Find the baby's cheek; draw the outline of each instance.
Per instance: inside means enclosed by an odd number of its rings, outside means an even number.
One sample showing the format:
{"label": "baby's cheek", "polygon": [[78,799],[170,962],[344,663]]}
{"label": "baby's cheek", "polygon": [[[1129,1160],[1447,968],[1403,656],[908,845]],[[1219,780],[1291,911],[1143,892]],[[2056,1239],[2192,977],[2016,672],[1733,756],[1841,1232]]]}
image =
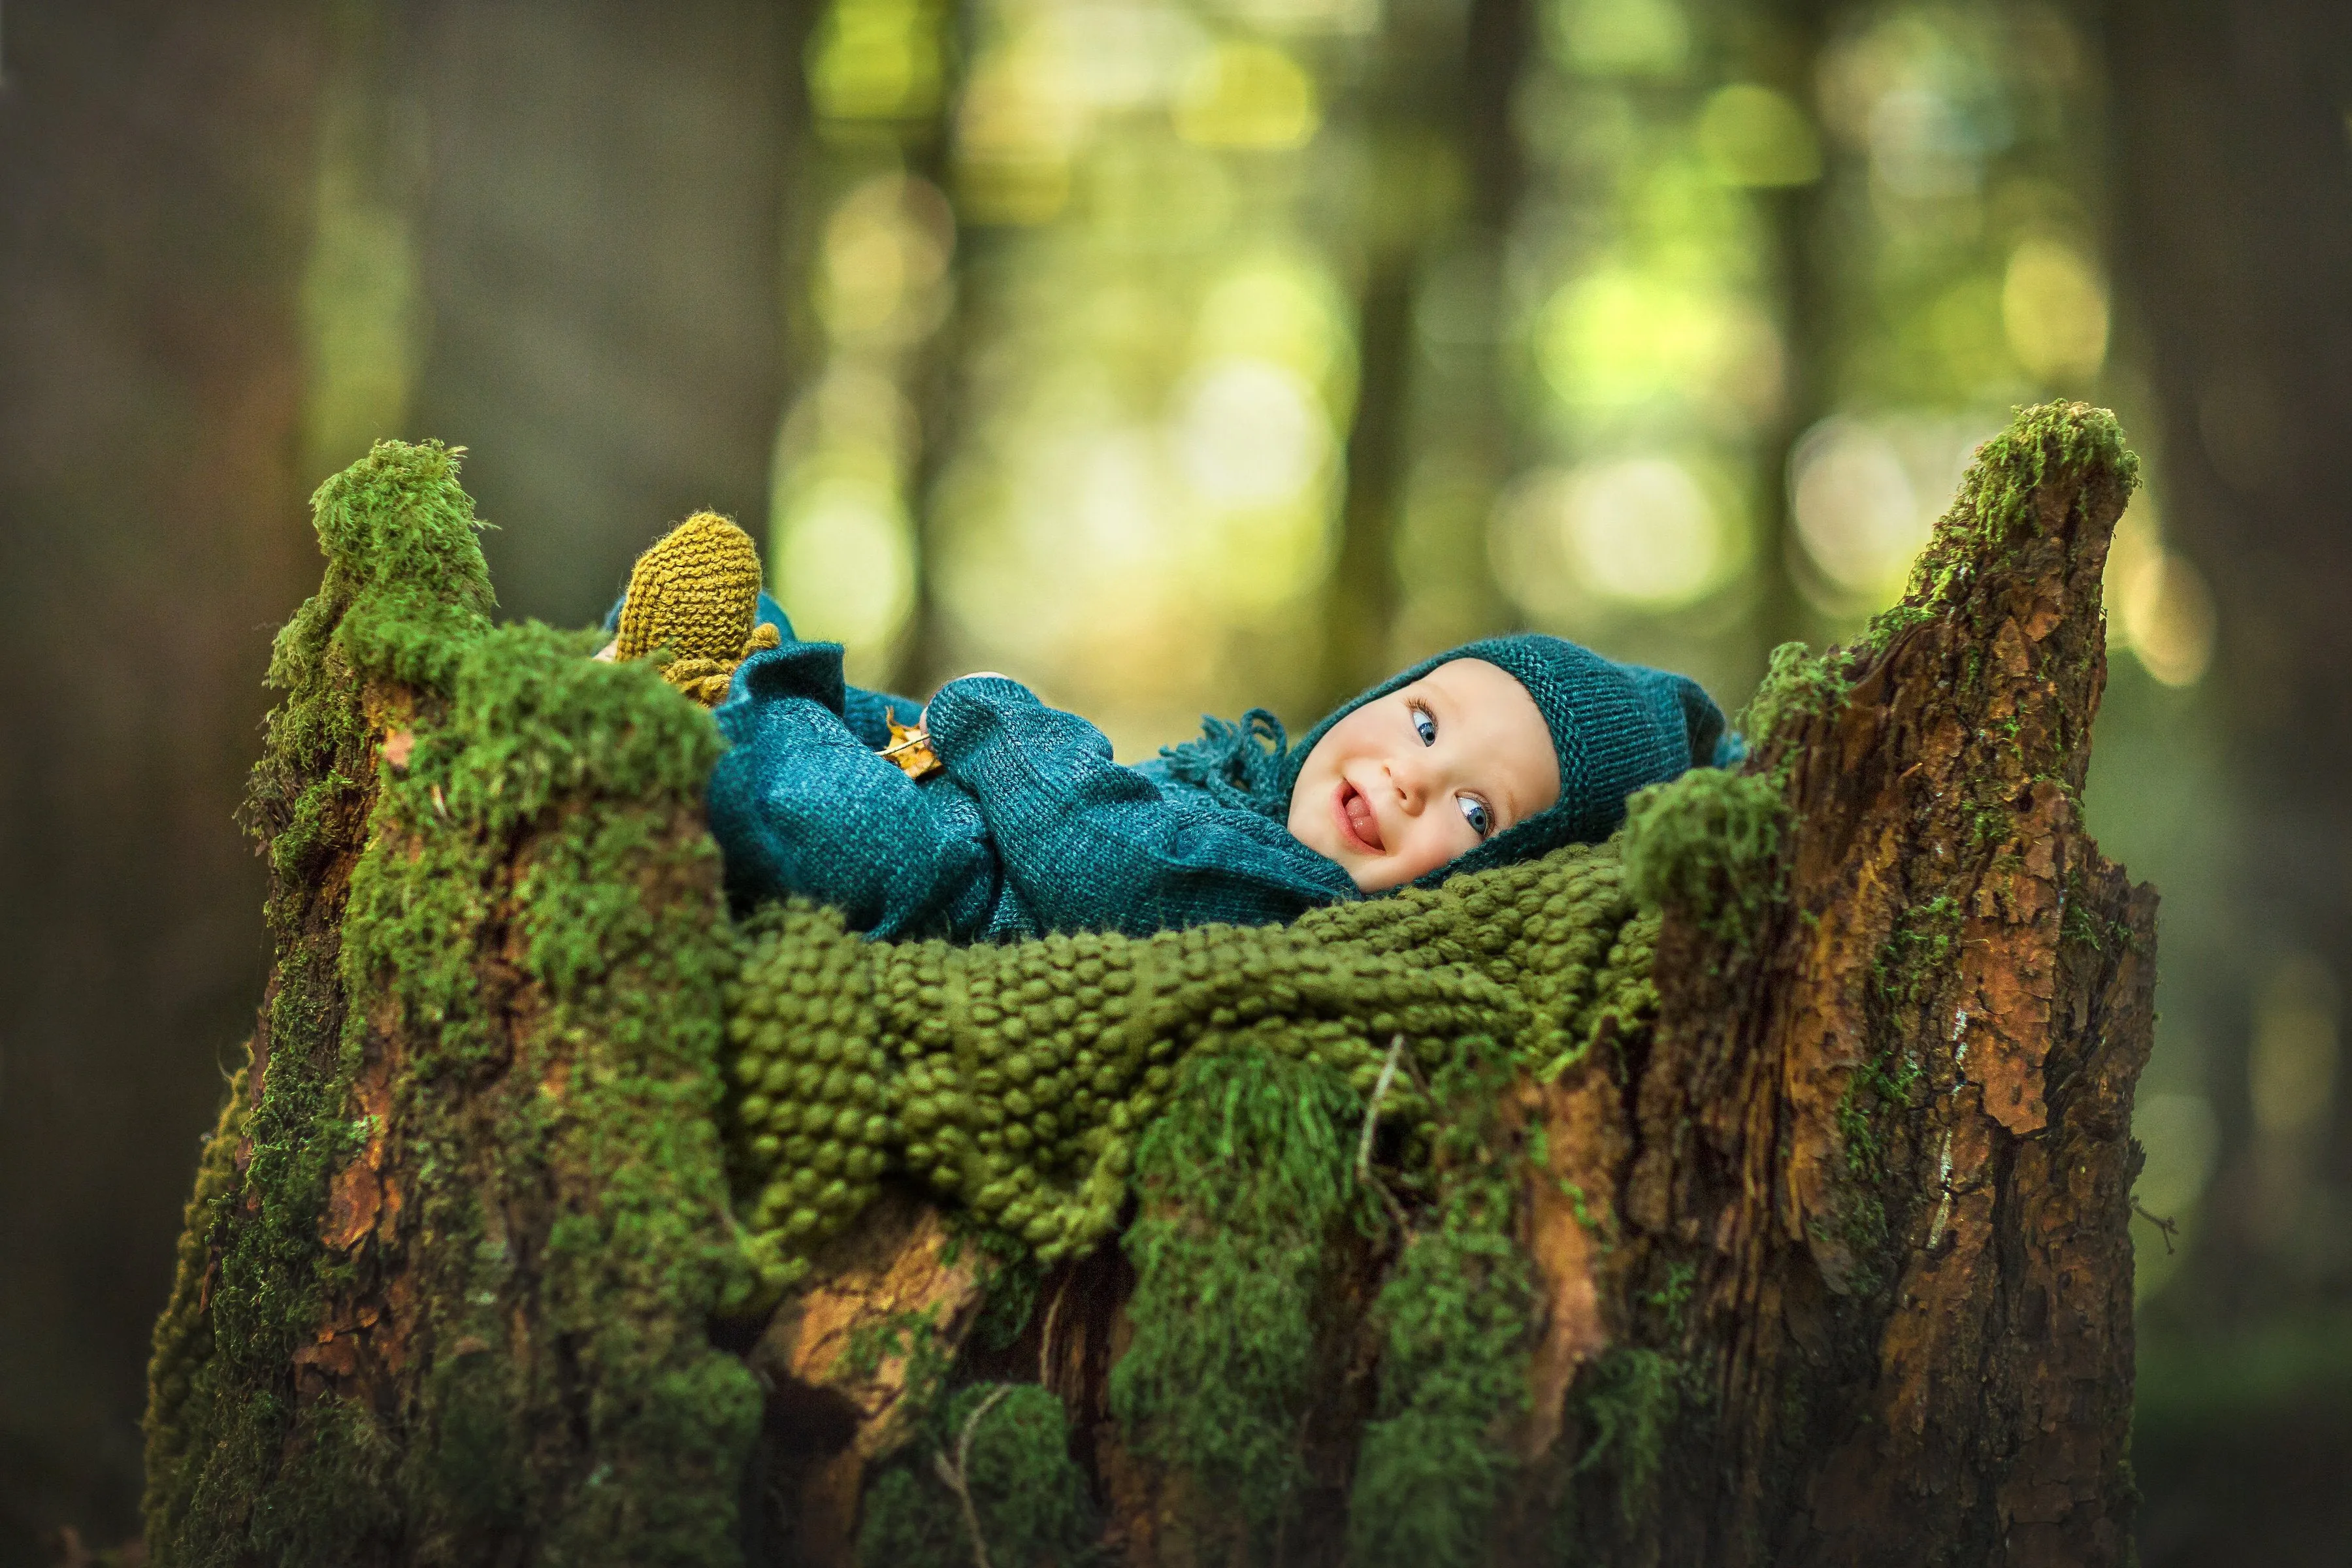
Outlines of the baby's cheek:
{"label": "baby's cheek", "polygon": [[1410,858],[1411,868],[1401,880],[1410,880],[1440,868],[1458,856],[1464,849],[1454,842],[1454,836],[1436,831],[1432,831],[1415,845],[1415,852]]}

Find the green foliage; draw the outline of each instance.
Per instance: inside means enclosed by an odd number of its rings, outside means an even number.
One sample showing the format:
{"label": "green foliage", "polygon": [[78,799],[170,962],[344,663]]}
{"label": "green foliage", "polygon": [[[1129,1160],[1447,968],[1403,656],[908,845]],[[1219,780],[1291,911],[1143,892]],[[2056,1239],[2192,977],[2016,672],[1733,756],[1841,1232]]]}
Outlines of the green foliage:
{"label": "green foliage", "polygon": [[1069,1455],[1066,1419],[1058,1399],[1036,1384],[977,1384],[961,1390],[945,1405],[909,1455],[877,1479],[866,1493],[857,1546],[859,1561],[869,1568],[962,1568],[981,1559],[971,1538],[975,1520],[992,1568],[1073,1568],[1094,1560],[1097,1525],[1084,1474]]}
{"label": "green foliage", "polygon": [[1748,774],[1716,769],[1696,769],[1667,784],[1649,787],[1631,798],[1623,853],[1628,883],[1645,906],[1684,913],[1721,936],[1737,942],[1754,930],[1785,885],[1780,850],[1787,811],[1781,783],[1769,774]]}
{"label": "green foliage", "polygon": [[1432,1091],[1444,1111],[1433,1139],[1438,1193],[1430,1219],[1411,1235],[1396,1268],[1375,1301],[1373,1316],[1382,1333],[1378,1413],[1364,1431],[1348,1510],[1350,1560],[1368,1568],[1465,1568],[1485,1561],[1488,1525],[1515,1462],[1497,1436],[1498,1427],[1528,1405],[1528,1360],[1536,1296],[1528,1266],[1511,1233],[1516,1156],[1497,1108],[1514,1070],[1508,1058],[1486,1042],[1467,1042],[1433,1077]]}
{"label": "green foliage", "polygon": [[1604,1353],[1582,1382],[1581,1406],[1590,1427],[1585,1447],[1575,1466],[1576,1473],[1598,1470],[1614,1473],[1620,1518],[1629,1527],[1637,1522],[1647,1505],[1664,1452],[1665,1440],[1682,1403],[1682,1372],[1675,1359],[1655,1349],[1621,1346]]}
{"label": "green foliage", "polygon": [[1367,1217],[1351,1167],[1353,1142],[1345,1130],[1362,1116],[1362,1103],[1339,1073],[1325,1066],[1249,1051],[1196,1058],[1186,1063],[1174,1102],[1140,1140],[1136,1167],[1144,1209],[1124,1239],[1139,1279],[1128,1309],[1135,1339],[1111,1373],[1110,1405],[1139,1451],[1191,1473],[1209,1495],[1233,1500],[1263,1538],[1293,1511],[1307,1478],[1300,1445],[1303,1421],[1318,1392],[1324,1288],[1343,1225]]}

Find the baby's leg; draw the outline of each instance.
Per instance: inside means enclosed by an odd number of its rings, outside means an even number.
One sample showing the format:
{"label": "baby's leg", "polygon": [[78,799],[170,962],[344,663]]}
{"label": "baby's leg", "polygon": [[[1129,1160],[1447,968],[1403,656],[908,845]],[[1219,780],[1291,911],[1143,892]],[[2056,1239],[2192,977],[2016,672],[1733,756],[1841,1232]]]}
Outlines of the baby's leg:
{"label": "baby's leg", "polygon": [[876,935],[948,934],[989,903],[996,866],[974,813],[950,810],[955,801],[934,798],[896,766],[867,748],[827,703],[780,689],[782,682],[731,703],[721,718],[733,743],[716,767],[707,793],[711,827],[724,852],[728,893],[739,909],[796,892],[841,910],[852,928]]}
{"label": "baby's leg", "polygon": [[[829,647],[837,662],[841,649],[833,644],[802,644],[782,605],[759,584],[761,574],[756,549],[747,534],[716,514],[698,514],[672,530],[641,556],[633,570],[628,591],[613,604],[604,622],[610,640],[595,658],[627,658],[667,645],[683,659],[694,659],[695,694],[715,706],[731,689],[724,679],[746,656],[761,647]],[[888,743],[890,720],[909,727],[918,722],[922,704],[893,694],[844,686],[832,704],[860,741],[877,751]],[[625,621],[635,624],[635,632],[625,636]]]}
{"label": "baby's leg", "polygon": [[727,697],[734,670],[754,652],[781,646],[790,628],[761,620],[761,610],[772,604],[762,592],[757,550],[748,535],[729,519],[703,511],[684,520],[640,555],[633,566],[627,590],[607,621],[614,637],[594,658],[627,661],[667,650],[661,679],[700,703],[714,707]]}

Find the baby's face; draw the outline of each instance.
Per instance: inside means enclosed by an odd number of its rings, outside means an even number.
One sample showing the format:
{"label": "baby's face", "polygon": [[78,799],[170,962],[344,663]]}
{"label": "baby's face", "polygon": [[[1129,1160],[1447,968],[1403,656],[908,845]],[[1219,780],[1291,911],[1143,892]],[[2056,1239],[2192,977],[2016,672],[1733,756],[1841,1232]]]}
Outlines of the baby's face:
{"label": "baby's face", "polygon": [[1559,763],[1547,725],[1533,699],[1515,677],[1485,660],[1464,658],[1441,664],[1423,679],[1353,710],[1325,732],[1308,754],[1290,797],[1287,826],[1296,838],[1344,868],[1361,891],[1379,891],[1411,881],[1558,802]]}

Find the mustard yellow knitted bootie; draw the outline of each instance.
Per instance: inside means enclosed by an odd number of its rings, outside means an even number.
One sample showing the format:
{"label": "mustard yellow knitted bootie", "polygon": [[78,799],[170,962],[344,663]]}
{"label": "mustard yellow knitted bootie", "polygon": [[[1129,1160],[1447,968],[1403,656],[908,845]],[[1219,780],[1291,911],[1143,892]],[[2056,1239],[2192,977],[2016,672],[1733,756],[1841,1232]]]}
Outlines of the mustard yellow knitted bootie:
{"label": "mustard yellow knitted bootie", "polygon": [[754,626],[762,571],[751,538],[729,519],[707,510],[686,519],[640,556],[633,568],[612,655],[621,660],[641,658],[666,647],[674,656],[660,670],[665,680],[704,706],[715,706],[725,697],[736,666],[754,652],[780,646],[781,635],[772,624]]}

